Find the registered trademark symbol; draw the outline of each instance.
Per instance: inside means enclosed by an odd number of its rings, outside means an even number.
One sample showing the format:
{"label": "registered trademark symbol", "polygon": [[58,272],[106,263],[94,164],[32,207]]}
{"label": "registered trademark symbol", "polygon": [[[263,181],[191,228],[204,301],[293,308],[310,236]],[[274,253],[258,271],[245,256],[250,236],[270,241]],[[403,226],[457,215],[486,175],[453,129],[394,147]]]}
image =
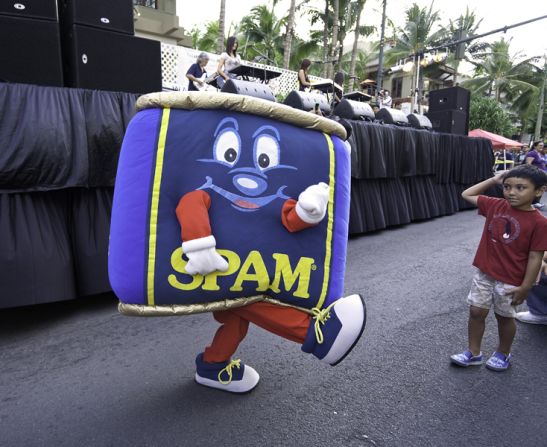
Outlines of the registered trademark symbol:
{"label": "registered trademark symbol", "polygon": [[317,267],[314,263],[311,267],[311,269],[315,271],[316,269],[317,271]]}

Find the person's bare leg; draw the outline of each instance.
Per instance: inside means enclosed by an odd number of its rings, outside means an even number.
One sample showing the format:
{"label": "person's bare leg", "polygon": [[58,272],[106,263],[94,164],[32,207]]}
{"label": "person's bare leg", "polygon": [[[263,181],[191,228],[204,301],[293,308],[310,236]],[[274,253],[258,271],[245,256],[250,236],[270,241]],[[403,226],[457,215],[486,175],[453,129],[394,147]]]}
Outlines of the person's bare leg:
{"label": "person's bare leg", "polygon": [[495,314],[498,324],[499,343],[497,351],[503,354],[507,357],[511,353],[511,348],[516,332],[516,326],[514,318],[501,316],[502,315]]}
{"label": "person's bare leg", "polygon": [[483,336],[485,329],[485,320],[490,310],[472,306],[470,307],[468,326],[469,349],[475,357],[480,354],[481,350],[481,344]]}

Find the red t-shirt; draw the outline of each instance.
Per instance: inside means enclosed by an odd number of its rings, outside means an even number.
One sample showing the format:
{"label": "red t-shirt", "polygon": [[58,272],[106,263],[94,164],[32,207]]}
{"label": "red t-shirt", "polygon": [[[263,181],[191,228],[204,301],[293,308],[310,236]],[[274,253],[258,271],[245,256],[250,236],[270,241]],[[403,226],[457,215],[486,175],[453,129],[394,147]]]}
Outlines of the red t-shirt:
{"label": "red t-shirt", "polygon": [[478,199],[478,213],[486,217],[484,229],[473,264],[483,272],[498,280],[511,285],[519,286],[523,281],[530,251],[547,251],[547,219],[538,210],[524,211],[513,208],[505,199],[487,197],[481,195]]}

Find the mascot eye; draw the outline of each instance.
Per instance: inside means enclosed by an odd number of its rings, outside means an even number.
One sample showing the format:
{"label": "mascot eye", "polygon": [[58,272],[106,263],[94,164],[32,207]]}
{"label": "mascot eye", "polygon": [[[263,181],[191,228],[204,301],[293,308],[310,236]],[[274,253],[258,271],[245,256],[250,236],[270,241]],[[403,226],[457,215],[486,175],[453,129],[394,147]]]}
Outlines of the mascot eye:
{"label": "mascot eye", "polygon": [[214,156],[216,160],[228,165],[233,166],[238,161],[240,150],[240,142],[238,134],[232,130],[226,130],[219,135],[216,140],[214,146]]}
{"label": "mascot eye", "polygon": [[255,148],[255,163],[259,169],[264,170],[277,166],[279,163],[279,146],[278,141],[274,138],[268,135],[263,135],[258,137],[256,141]]}

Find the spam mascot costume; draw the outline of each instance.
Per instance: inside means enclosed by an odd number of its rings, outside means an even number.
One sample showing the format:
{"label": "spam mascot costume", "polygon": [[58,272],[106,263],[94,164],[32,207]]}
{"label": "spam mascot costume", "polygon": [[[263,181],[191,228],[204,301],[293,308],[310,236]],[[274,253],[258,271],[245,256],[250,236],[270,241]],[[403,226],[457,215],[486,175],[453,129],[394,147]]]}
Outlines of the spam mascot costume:
{"label": "spam mascot costume", "polygon": [[225,93],[153,93],[139,98],[136,115],[128,126],[121,151],[113,204],[109,259],[110,282],[120,301],[119,309],[122,314],[143,316],[178,315],[210,311],[221,325],[212,342],[196,359],[196,381],[203,385],[237,393],[248,392],[257,385],[259,378],[256,370],[231,357],[246,334],[250,322],[278,335],[302,344],[302,350],[332,365],[342,361],[362,335],[366,318],[364,302],[359,295],[342,297],[347,243],[350,194],[350,159],[344,127],[334,121],[263,99]]}

